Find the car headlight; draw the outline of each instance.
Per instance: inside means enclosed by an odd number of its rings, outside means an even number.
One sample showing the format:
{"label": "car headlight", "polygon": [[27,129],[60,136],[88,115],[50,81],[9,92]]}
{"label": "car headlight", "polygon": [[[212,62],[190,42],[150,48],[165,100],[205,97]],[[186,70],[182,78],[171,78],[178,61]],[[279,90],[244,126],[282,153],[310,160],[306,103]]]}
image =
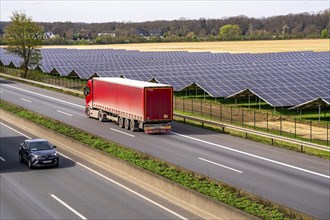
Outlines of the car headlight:
{"label": "car headlight", "polygon": [[51,155],[53,156],[58,156],[58,152],[56,152]]}
{"label": "car headlight", "polygon": [[30,155],[34,158],[41,158],[41,155],[32,154]]}

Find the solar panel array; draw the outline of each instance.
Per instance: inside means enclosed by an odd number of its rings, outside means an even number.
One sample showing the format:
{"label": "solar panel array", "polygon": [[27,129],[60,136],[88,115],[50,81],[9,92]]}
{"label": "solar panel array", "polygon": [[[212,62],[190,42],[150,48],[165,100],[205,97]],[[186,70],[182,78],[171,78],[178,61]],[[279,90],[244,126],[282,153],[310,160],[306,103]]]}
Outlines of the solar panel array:
{"label": "solar panel array", "polygon": [[[176,51],[172,52],[147,52],[107,49],[41,49],[43,58],[40,65],[36,67],[45,73],[58,72],[61,76],[76,75],[83,79],[87,79],[96,74],[100,77],[117,77],[122,76],[126,78],[146,81],[155,80],[161,83],[172,85],[176,91],[180,91],[193,84],[197,85],[213,97],[227,97],[247,89],[274,107],[285,106],[294,106],[318,98],[322,98],[330,103],[330,52],[315,52],[311,51],[253,54],[247,53],[236,54],[222,53]],[[22,60],[13,55],[7,54],[4,49],[0,48],[0,59],[3,65],[12,65],[19,67]]]}

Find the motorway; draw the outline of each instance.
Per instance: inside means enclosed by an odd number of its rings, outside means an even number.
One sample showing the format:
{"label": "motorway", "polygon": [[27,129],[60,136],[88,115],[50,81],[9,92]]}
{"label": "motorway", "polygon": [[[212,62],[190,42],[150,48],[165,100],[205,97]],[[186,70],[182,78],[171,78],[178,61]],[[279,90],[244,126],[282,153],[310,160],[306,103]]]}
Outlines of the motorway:
{"label": "motorway", "polygon": [[0,122],[1,135],[0,160],[0,219],[197,219],[198,217],[183,209],[175,206],[169,202],[150,193],[110,173],[96,167],[86,161],[76,158],[68,152],[60,150],[60,168],[46,168],[30,170],[26,164],[18,163],[18,146],[24,139],[35,137],[27,133],[12,125]]}
{"label": "motorway", "polygon": [[320,219],[328,219],[330,215],[330,166],[329,161],[311,156],[247,140],[194,127],[179,123],[173,123],[173,132],[165,135],[147,135],[142,132],[132,132],[121,129],[115,124],[110,122],[100,122],[96,120],[87,118],[84,112],[84,99],[67,95],[4,80],[0,80],[0,94],[2,99],[63,122],[114,141],[121,144],[155,156],[162,159],[194,171],[203,174],[262,197],[316,217]]}

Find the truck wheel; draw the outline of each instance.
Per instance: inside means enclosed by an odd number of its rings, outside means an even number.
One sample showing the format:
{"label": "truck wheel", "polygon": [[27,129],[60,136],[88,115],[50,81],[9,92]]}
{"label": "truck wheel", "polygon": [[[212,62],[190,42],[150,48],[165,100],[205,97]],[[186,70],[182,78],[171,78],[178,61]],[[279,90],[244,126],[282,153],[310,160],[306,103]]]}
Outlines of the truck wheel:
{"label": "truck wheel", "polygon": [[91,109],[90,108],[86,108],[85,113],[86,111],[86,115],[90,118],[91,118]]}
{"label": "truck wheel", "polygon": [[128,130],[129,130],[130,126],[130,120],[129,119],[125,119],[124,124],[125,129]]}
{"label": "truck wheel", "polygon": [[130,130],[134,132],[135,131],[137,130],[136,125],[136,121],[135,120],[131,120],[130,123]]}
{"label": "truck wheel", "polygon": [[120,128],[123,128],[124,126],[124,118],[120,117],[119,116],[118,124]]}
{"label": "truck wheel", "polygon": [[101,123],[102,122],[104,121],[104,117],[102,111],[99,111],[98,114],[98,119]]}

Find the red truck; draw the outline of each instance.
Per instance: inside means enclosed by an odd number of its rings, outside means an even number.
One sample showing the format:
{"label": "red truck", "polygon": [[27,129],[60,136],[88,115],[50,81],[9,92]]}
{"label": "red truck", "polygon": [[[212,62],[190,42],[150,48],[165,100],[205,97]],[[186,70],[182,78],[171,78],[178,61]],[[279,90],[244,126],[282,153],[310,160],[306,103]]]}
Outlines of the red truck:
{"label": "red truck", "polygon": [[87,85],[84,90],[84,93],[86,101],[86,108],[85,110],[88,117],[100,119],[98,121],[113,121],[118,123],[119,127],[124,128],[131,131],[144,130],[145,133],[168,133],[171,129],[171,122],[173,118],[173,87],[168,85],[146,82],[121,78],[101,77],[103,78],[95,78],[88,80]]}

